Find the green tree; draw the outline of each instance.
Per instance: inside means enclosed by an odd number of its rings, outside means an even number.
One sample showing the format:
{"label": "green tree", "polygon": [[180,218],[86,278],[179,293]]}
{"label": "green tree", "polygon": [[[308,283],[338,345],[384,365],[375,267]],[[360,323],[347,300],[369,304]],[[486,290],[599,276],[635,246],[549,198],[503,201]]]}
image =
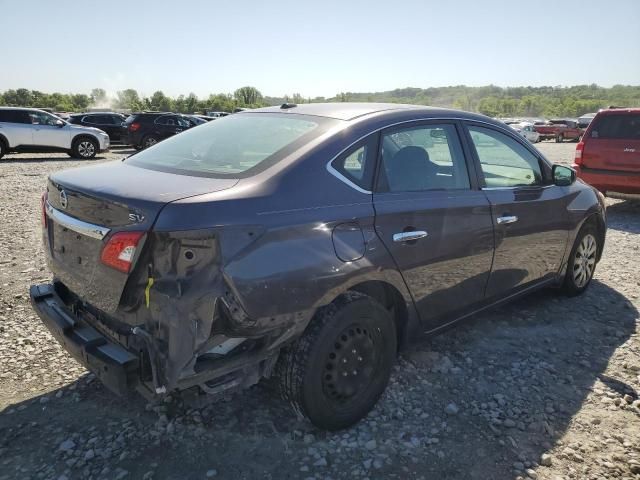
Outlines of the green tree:
{"label": "green tree", "polygon": [[144,109],[144,104],[140,98],[138,92],[134,89],[125,89],[117,92],[116,107],[118,108],[136,110],[140,110]]}
{"label": "green tree", "polygon": [[238,89],[234,92],[234,97],[240,106],[244,107],[248,107],[259,106],[263,99],[262,94],[254,87],[249,86],[245,86]]}

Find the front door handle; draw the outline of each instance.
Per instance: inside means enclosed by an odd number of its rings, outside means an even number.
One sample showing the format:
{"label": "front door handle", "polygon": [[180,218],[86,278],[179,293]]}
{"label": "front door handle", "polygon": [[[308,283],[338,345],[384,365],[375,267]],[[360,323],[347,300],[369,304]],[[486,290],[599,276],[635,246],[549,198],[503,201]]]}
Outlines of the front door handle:
{"label": "front door handle", "polygon": [[428,236],[428,233],[425,231],[421,231],[413,230],[415,231],[410,231],[398,233],[393,234],[393,242],[405,242],[417,240]]}
{"label": "front door handle", "polygon": [[513,215],[506,215],[497,218],[497,224],[501,225],[506,224],[510,224],[514,223],[518,221],[518,217]]}

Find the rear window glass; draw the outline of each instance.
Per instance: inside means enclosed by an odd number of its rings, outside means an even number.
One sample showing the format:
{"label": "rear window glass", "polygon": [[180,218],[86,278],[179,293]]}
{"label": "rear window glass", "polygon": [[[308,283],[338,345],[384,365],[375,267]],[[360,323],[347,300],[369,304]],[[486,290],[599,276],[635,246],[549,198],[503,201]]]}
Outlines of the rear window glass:
{"label": "rear window glass", "polygon": [[640,139],[640,114],[623,115],[617,114],[615,115],[604,115],[598,119],[591,132],[591,138],[628,139]]}
{"label": "rear window glass", "polygon": [[241,178],[249,176],[262,170],[275,163],[325,132],[339,121],[320,117],[286,114],[246,114],[242,113],[225,117],[179,134],[133,156],[127,160],[130,164],[146,168],[187,175]]}

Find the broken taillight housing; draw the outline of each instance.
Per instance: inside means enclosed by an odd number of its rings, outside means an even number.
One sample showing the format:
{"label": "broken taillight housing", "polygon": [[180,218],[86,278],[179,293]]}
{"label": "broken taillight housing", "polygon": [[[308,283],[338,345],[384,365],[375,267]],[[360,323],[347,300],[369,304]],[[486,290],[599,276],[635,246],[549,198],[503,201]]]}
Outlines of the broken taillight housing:
{"label": "broken taillight housing", "polygon": [[101,262],[106,265],[124,273],[129,273],[135,255],[138,244],[145,232],[118,232],[111,236],[103,248],[101,255]]}

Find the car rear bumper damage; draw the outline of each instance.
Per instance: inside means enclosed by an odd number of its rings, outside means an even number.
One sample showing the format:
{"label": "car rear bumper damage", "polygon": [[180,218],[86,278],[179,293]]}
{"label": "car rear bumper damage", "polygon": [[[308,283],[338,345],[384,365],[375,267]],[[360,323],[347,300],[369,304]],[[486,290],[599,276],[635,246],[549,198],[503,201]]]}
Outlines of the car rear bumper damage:
{"label": "car rear bumper damage", "polygon": [[32,306],[47,328],[60,344],[79,362],[91,371],[111,390],[123,396],[134,388],[139,378],[140,362],[139,358],[118,344],[111,341],[97,330],[72,313],[66,306],[51,284],[31,285],[30,292],[30,298]]}
{"label": "car rear bumper damage", "polygon": [[90,306],[81,309],[64,286],[58,283],[30,286],[30,302],[42,321],[59,343],[79,362],[98,377],[107,388],[119,395],[124,396],[136,391],[149,399],[169,393],[183,392],[185,400],[202,401],[205,393],[207,398],[234,389],[246,388],[256,383],[263,377],[269,375],[277,359],[277,349],[268,348],[273,345],[267,338],[253,339],[227,337],[218,334],[214,347],[196,361],[188,375],[183,375],[173,381],[167,381],[167,370],[171,369],[173,361],[170,354],[161,351],[158,341],[141,326],[133,326],[122,329],[114,329],[98,320]]}

